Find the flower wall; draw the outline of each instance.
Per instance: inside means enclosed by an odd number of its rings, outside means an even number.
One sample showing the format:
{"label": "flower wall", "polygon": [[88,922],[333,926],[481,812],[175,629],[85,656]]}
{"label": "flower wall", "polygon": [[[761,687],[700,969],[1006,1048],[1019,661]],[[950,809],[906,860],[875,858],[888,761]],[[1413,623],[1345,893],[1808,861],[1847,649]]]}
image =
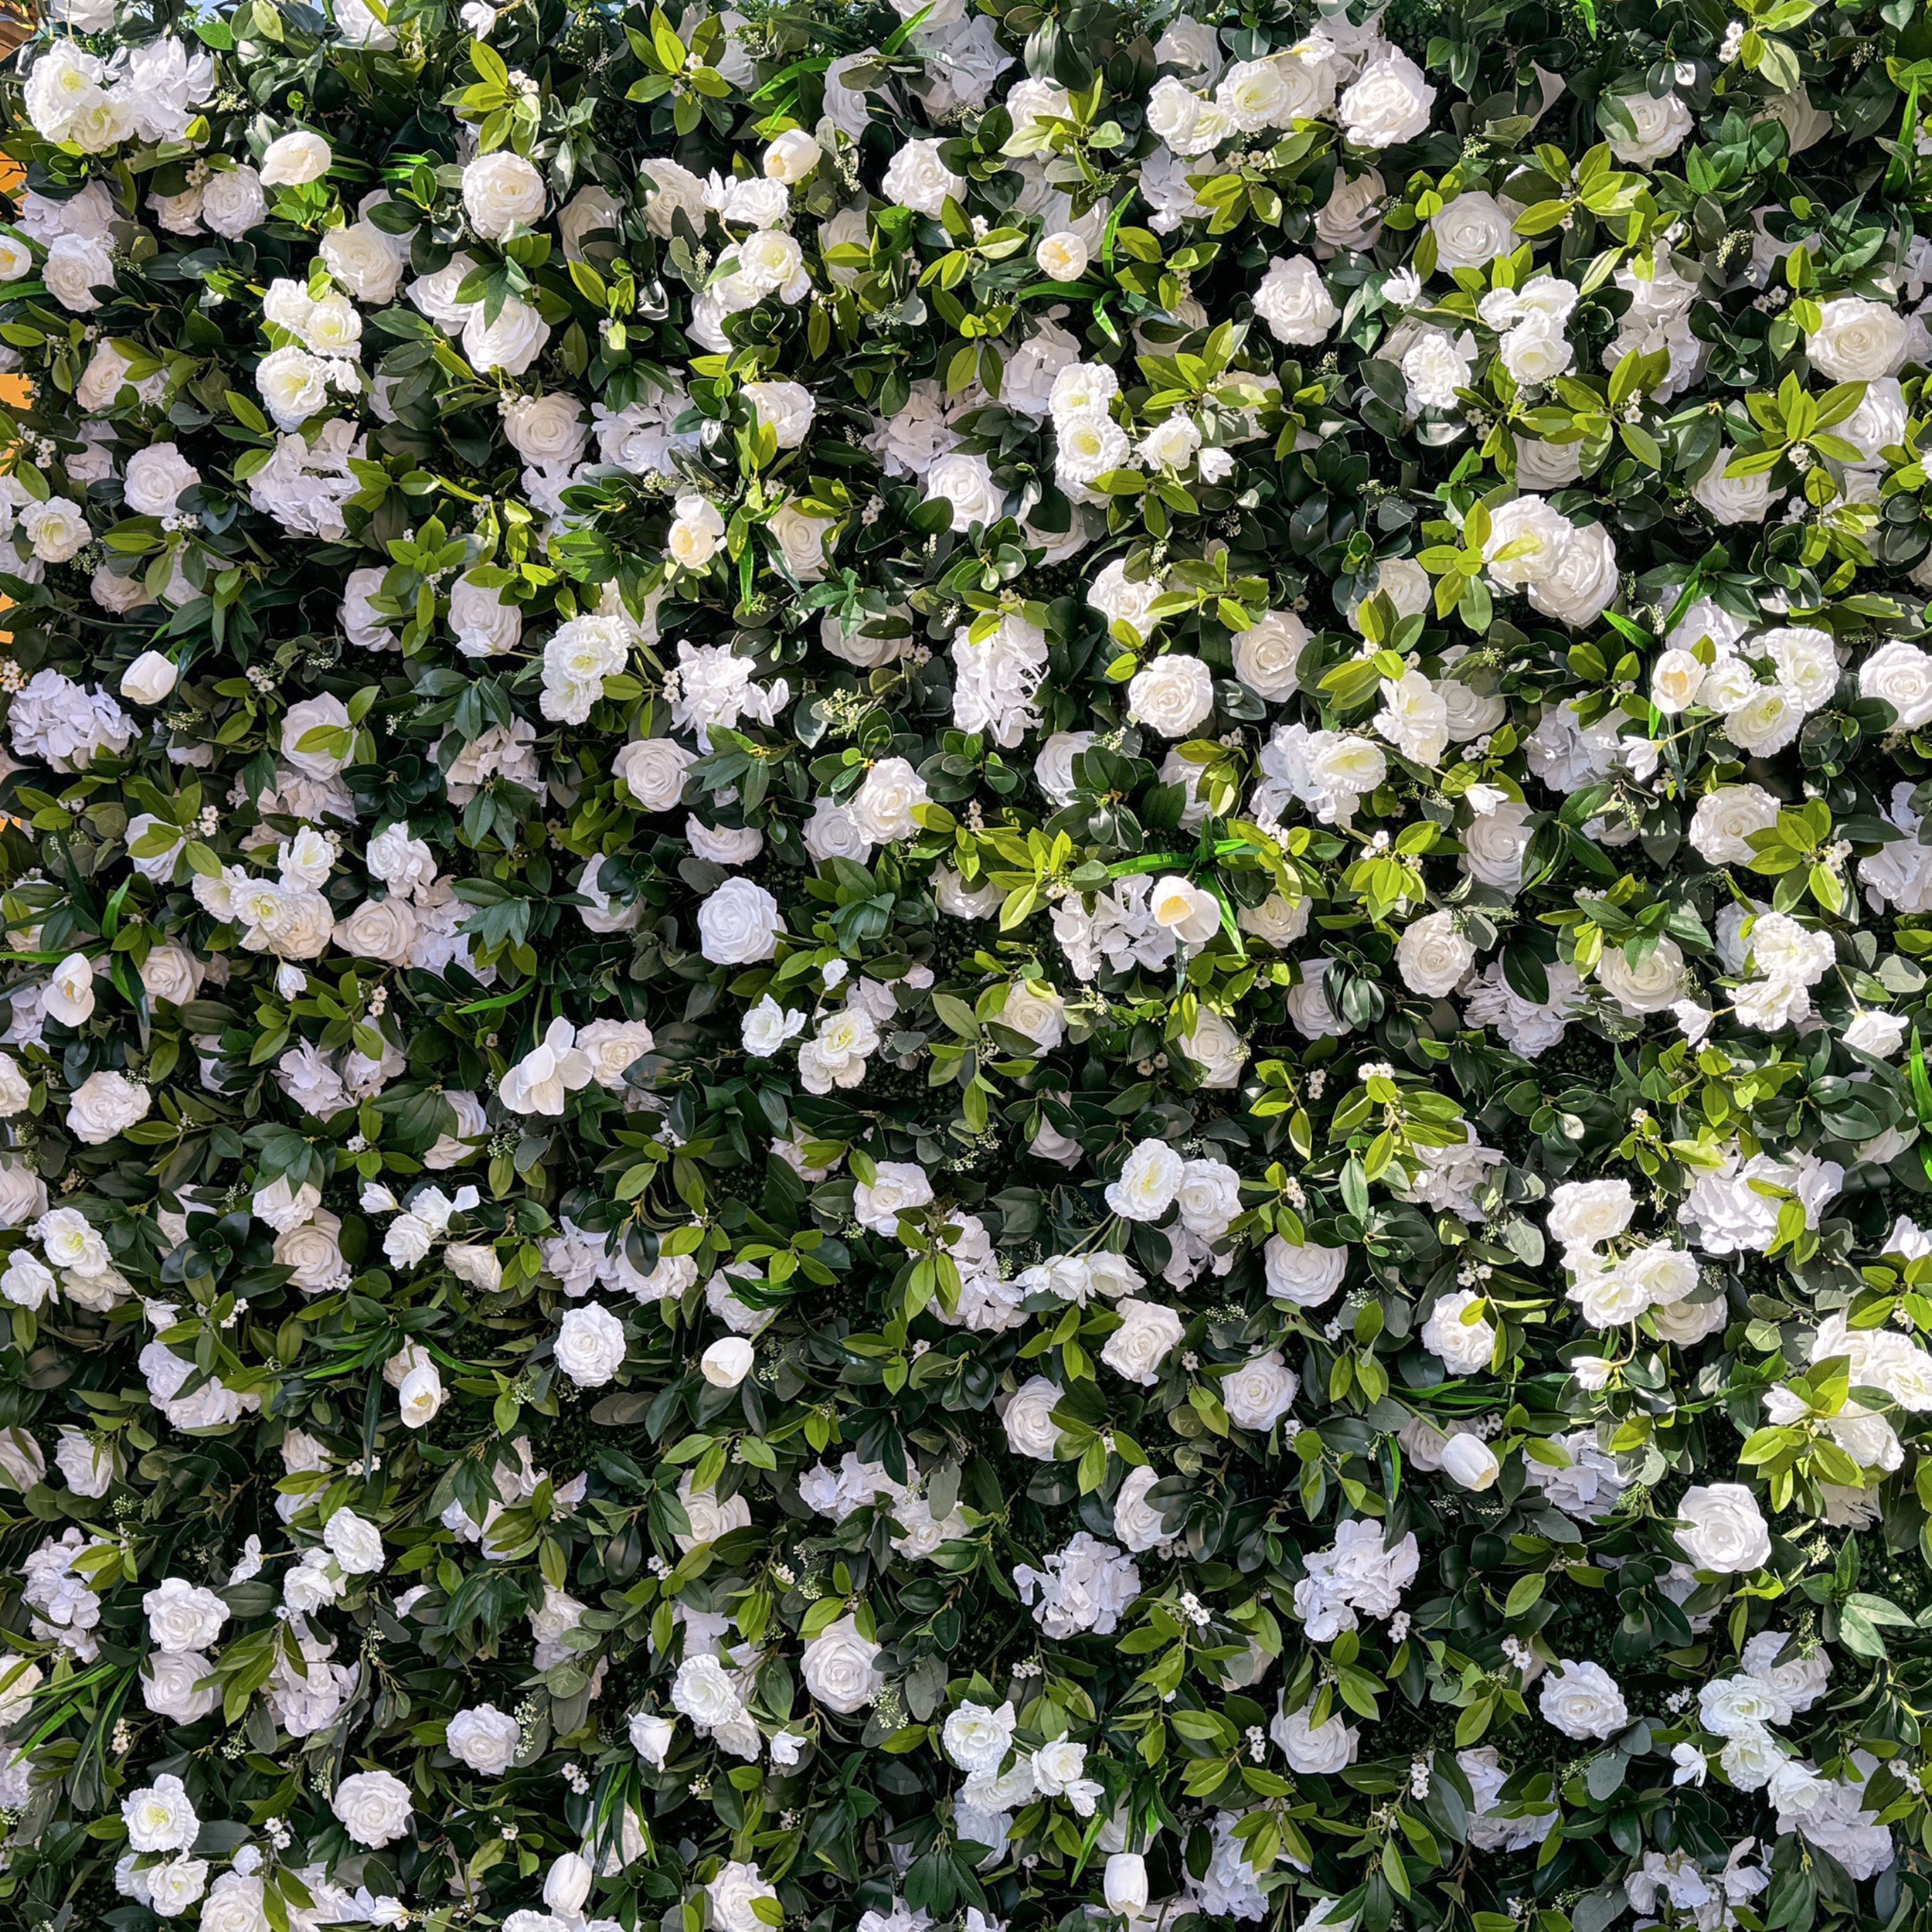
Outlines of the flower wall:
{"label": "flower wall", "polygon": [[654,7],[439,0],[55,0],[0,87],[18,183],[0,225],[0,359],[32,394],[2,429],[0,839],[0,1912],[36,1932],[314,1932],[344,1924],[543,1932],[957,1932],[1904,1927],[1928,1910],[1929,1420],[1932,685],[1922,401],[1932,344],[1932,29],[1917,0],[1471,0],[1187,12],[1099,0]]}

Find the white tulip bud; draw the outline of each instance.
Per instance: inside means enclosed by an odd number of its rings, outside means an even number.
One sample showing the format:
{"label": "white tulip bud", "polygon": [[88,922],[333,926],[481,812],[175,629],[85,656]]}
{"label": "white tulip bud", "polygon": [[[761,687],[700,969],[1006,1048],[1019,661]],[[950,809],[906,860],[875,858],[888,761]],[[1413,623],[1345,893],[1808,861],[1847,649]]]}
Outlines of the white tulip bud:
{"label": "white tulip bud", "polygon": [[1148,1901],[1148,1882],[1144,1858],[1137,1852],[1117,1852],[1109,1856],[1104,1871],[1104,1885],[1106,1902],[1111,1912],[1132,1916],[1144,1913]]}
{"label": "white tulip bud", "polygon": [[751,1371],[755,1355],[751,1343],[742,1336],[728,1336],[712,1344],[705,1350],[700,1361],[701,1371],[707,1382],[720,1389],[736,1388]]}
{"label": "white tulip bud", "polygon": [[259,173],[264,185],[303,185],[322,178],[333,165],[333,153],[325,138],[310,131],[298,130],[283,135],[270,143],[264,155]]}
{"label": "white tulip bud", "polygon": [[804,130],[794,128],[779,135],[766,150],[764,158],[764,172],[767,178],[789,185],[807,179],[819,165],[821,152],[818,143]]}
{"label": "white tulip bud", "polygon": [[590,1864],[582,1856],[575,1853],[563,1853],[553,1862],[546,1876],[543,1895],[546,1904],[556,1913],[572,1917],[580,1915],[590,1896],[594,1876]]}
{"label": "white tulip bud", "polygon": [[1488,1444],[1471,1434],[1458,1434],[1449,1439],[1442,1453],[1442,1471],[1461,1487],[1475,1492],[1486,1489],[1495,1481],[1500,1472],[1500,1463]]}
{"label": "white tulip bud", "polygon": [[144,705],[158,704],[171,694],[178,682],[179,672],[175,662],[158,651],[148,650],[138,657],[123,675],[119,688],[121,695],[131,702]]}

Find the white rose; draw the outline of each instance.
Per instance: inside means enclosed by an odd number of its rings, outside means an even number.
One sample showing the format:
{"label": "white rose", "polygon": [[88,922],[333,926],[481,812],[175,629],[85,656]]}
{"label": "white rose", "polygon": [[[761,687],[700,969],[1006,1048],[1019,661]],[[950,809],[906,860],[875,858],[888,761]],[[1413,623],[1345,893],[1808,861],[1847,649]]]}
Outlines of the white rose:
{"label": "white rose", "polygon": [[354,1843],[376,1850],[407,1835],[413,1810],[409,1787],[386,1771],[355,1773],[341,1781],[331,1801],[332,1811]]}
{"label": "white rose", "polygon": [[92,1074],[70,1096],[66,1124],[77,1138],[89,1145],[104,1145],[148,1116],[152,1103],[150,1090],[117,1071],[100,1070]]}
{"label": "white rose", "polygon": [[371,221],[362,220],[328,232],[320,243],[320,255],[332,277],[359,301],[375,308],[384,306],[393,299],[408,262],[400,245],[406,238],[398,237],[395,242]]}
{"label": "white rose", "polygon": [[815,404],[809,392],[796,382],[774,380],[746,383],[743,392],[760,425],[773,429],[779,449],[795,449],[803,444],[815,417]]}
{"label": "white rose", "polygon": [[519,1746],[522,1729],[516,1719],[487,1703],[454,1713],[447,1723],[446,1740],[451,1755],[475,1773],[492,1777],[501,1776],[513,1764]]}
{"label": "white rose", "polygon": [[1531,604],[1541,612],[1577,627],[1593,623],[1616,597],[1619,586],[1619,569],[1614,542],[1607,529],[1601,525],[1573,526],[1569,539],[1550,569],[1529,585],[1529,595]]}
{"label": "white rose", "polygon": [[1808,335],[1807,352],[1814,367],[1834,383],[1870,382],[1894,376],[1906,357],[1909,332],[1904,318],[1890,304],[1854,295],[1842,295],[1821,303],[1818,326]]}
{"label": "white rose", "polygon": [[608,1383],[621,1369],[628,1345],[622,1322],[600,1304],[588,1302],[565,1311],[554,1345],[554,1355],[559,1366],[579,1388],[597,1387]]}
{"label": "white rose", "polygon": [[1731,478],[1724,473],[1737,453],[1730,448],[1723,448],[1692,486],[1692,495],[1720,526],[1733,526],[1763,522],[1773,501],[1770,478],[1765,471]]}
{"label": "white rose", "polygon": [[1465,1376],[1486,1372],[1491,1365],[1496,1337],[1495,1328],[1485,1318],[1467,1322],[1463,1318],[1466,1311],[1482,1298],[1469,1290],[1455,1289],[1438,1298],[1421,1332],[1423,1345],[1440,1359],[1451,1373]]}
{"label": "white rose", "polygon": [[513,377],[522,376],[536,360],[549,339],[550,329],[539,309],[514,296],[506,297],[495,321],[488,321],[484,304],[473,304],[462,328],[461,340],[464,353],[474,368],[484,373],[498,370]]}
{"label": "white rose", "polygon": [[1677,1542],[1695,1569],[1729,1574],[1747,1574],[1759,1570],[1770,1560],[1771,1549],[1767,1526],[1751,1490],[1736,1482],[1694,1485],[1684,1494],[1676,1512],[1686,1526],[1676,1532]]}
{"label": "white rose", "polygon": [[913,1162],[883,1162],[876,1164],[873,1181],[858,1182],[854,1192],[853,1212],[855,1219],[874,1233],[889,1236],[896,1236],[900,1217],[934,1200],[930,1180],[922,1167]]}
{"label": "white rose", "polygon": [[926,501],[947,502],[951,509],[952,529],[965,532],[974,526],[996,522],[1005,511],[1005,492],[993,481],[988,459],[984,455],[954,452],[940,456],[930,467],[925,478]]}
{"label": "white rose", "polygon": [[1369,66],[1341,97],[1338,107],[1345,139],[1355,146],[1384,148],[1414,139],[1427,130],[1436,92],[1411,59],[1398,49],[1392,48]]}
{"label": "white rose", "polygon": [[1539,1706],[1545,1719],[1564,1735],[1577,1740],[1607,1738],[1623,1728],[1630,1719],[1627,1704],[1616,1682],[1597,1664],[1563,1659],[1544,1677]]}
{"label": "white rose", "polygon": [[150,1655],[141,1664],[142,1699],[148,1709],[177,1723],[192,1723],[207,1716],[222,1701],[219,1688],[197,1690],[196,1683],[214,1675],[209,1658],[195,1651],[163,1651]]}
{"label": "white rose", "polygon": [[1158,1379],[1160,1366],[1179,1343],[1185,1327],[1179,1315],[1170,1308],[1129,1297],[1115,1304],[1123,1325],[1108,1335],[1100,1352],[1103,1362],[1125,1379],[1151,1387]]}
{"label": "white rose", "polygon": [[1219,1394],[1230,1419],[1240,1427],[1264,1431],[1272,1429],[1288,1412],[1299,1390],[1298,1378],[1286,1367],[1279,1350],[1270,1350],[1236,1366],[1220,1381]]}
{"label": "white rose", "polygon": [[1397,946],[1396,962],[1403,981],[1413,992],[1434,998],[1453,992],[1475,961],[1475,948],[1470,940],[1455,930],[1454,914],[1444,909],[1417,919],[1404,929]]}
{"label": "white rose", "polygon": [[1180,1037],[1178,1045],[1198,1070],[1203,1088],[1223,1090],[1236,1087],[1249,1056],[1247,1046],[1235,1027],[1218,1012],[1203,1005],[1199,1010],[1194,1028]]}
{"label": "white rose", "polygon": [[951,172],[940,158],[940,143],[935,139],[916,139],[904,142],[895,152],[884,173],[881,190],[889,201],[937,219],[947,197],[963,199],[967,188],[964,179]]}
{"label": "white rose", "polygon": [[689,767],[696,761],[696,754],[668,738],[652,738],[632,741],[620,749],[611,764],[614,775],[623,781],[639,808],[648,811],[670,811],[679,804]]}
{"label": "white rose", "polygon": [[1648,93],[1614,97],[1615,104],[1634,125],[1632,134],[1611,133],[1609,145],[1617,158],[1625,163],[1646,166],[1676,151],[1694,124],[1691,112],[1675,92],[1660,97]]}
{"label": "white rose", "polygon": [[747,965],[773,957],[777,950],[777,937],[781,923],[777,900],[769,891],[740,876],[727,880],[702,903],[696,918],[702,955],[714,964]]}
{"label": "white rose", "polygon": [[1594,1249],[1626,1231],[1634,1214],[1635,1199],[1629,1181],[1618,1178],[1600,1182],[1561,1183],[1553,1191],[1548,1226],[1550,1237],[1568,1251]]}
{"label": "white rose", "polygon": [[1298,687],[1296,667],[1310,638],[1305,624],[1294,614],[1271,611],[1264,611],[1255,623],[1235,637],[1233,648],[1235,675],[1242,683],[1267,701],[1278,702],[1293,697]]}
{"label": "white rose", "polygon": [[202,189],[201,219],[210,230],[229,240],[238,240],[266,219],[267,205],[260,175],[254,168],[244,164],[213,172]]}
{"label": "white rose", "polygon": [[526,464],[554,469],[566,469],[582,459],[587,444],[588,430],[580,400],[567,393],[553,391],[537,396],[504,399],[498,405],[507,439]]}
{"label": "white rose", "polygon": [[515,225],[530,229],[540,221],[547,202],[543,175],[530,162],[508,149],[499,149],[471,160],[463,168],[461,189],[465,209],[477,233],[486,240],[501,240]]}
{"label": "white rose", "polygon": [[42,279],[47,289],[70,311],[78,315],[90,312],[101,306],[97,290],[114,287],[113,259],[100,242],[81,234],[62,234],[50,244],[42,266]]}
{"label": "white rose", "polygon": [[1517,244],[1511,217],[1492,195],[1480,190],[1461,192],[1431,219],[1430,226],[1436,240],[1437,266],[1444,273],[1463,268],[1486,269],[1498,256],[1512,253]]}
{"label": "white rose", "polygon": [[1357,1730],[1345,1724],[1338,1714],[1332,1713],[1319,1727],[1311,1726],[1308,1707],[1284,1714],[1278,1713],[1269,1729],[1271,1738],[1286,1757],[1291,1770],[1299,1774],[1334,1775],[1355,1762],[1359,1736]]}
{"label": "white rose", "polygon": [[1305,1307],[1316,1307],[1328,1301],[1340,1287],[1347,1271],[1348,1250],[1321,1247],[1311,1243],[1291,1244],[1279,1234],[1270,1236],[1264,1251],[1267,1291],[1272,1299]]}
{"label": "white rose", "polygon": [[230,1613],[226,1604],[211,1590],[191,1584],[185,1578],[170,1577],[145,1594],[141,1602],[153,1645],[161,1651],[202,1651],[217,1640]]}
{"label": "white rose", "polygon": [[471,658],[501,655],[515,648],[522,639],[522,619],[519,607],[504,601],[496,588],[478,583],[466,577],[458,578],[451,587],[447,622],[461,653]]}
{"label": "white rose", "polygon": [[777,1903],[777,1893],[764,1881],[757,1864],[730,1860],[705,1888],[709,1923],[715,1932],[769,1932],[757,1908],[760,1903]]}
{"label": "white rose", "polygon": [[1315,264],[1306,257],[1273,259],[1252,298],[1254,312],[1264,320],[1277,340],[1287,345],[1314,346],[1322,342],[1340,318],[1341,311],[1330,296]]}
{"label": "white rose", "polygon": [[881,1647],[859,1636],[852,1616],[842,1617],[805,1645],[801,1660],[801,1675],[808,1692],[828,1709],[842,1715],[851,1715],[873,1702],[885,1688],[885,1680],[875,1665]]}
{"label": "white rose", "polygon": [[1060,1434],[1058,1425],[1052,1420],[1051,1412],[1060,1399],[1060,1390],[1043,1376],[1034,1375],[1009,1399],[1001,1417],[1009,1446],[1014,1454],[1047,1462],[1055,1460]]}
{"label": "white rose", "polygon": [[1915,730],[1932,721],[1932,657],[1905,641],[1894,639],[1881,646],[1859,667],[1859,686],[1861,697],[1885,701],[1897,713],[1896,724],[1900,729]]}
{"label": "white rose", "polygon": [[1152,660],[1134,674],[1128,687],[1129,718],[1171,739],[1183,738],[1209,718],[1213,709],[1212,675],[1206,665],[1197,658],[1170,653]]}
{"label": "white rose", "polygon": [[1620,944],[1605,947],[1597,962],[1596,977],[1628,1015],[1637,1015],[1666,1011],[1683,996],[1688,980],[1684,957],[1675,940],[1662,937],[1640,964],[1631,965]]}
{"label": "white rose", "polygon": [[836,526],[832,520],[806,514],[793,502],[781,504],[765,524],[768,533],[774,539],[786,566],[801,583],[815,583],[824,577],[827,567],[825,540]]}

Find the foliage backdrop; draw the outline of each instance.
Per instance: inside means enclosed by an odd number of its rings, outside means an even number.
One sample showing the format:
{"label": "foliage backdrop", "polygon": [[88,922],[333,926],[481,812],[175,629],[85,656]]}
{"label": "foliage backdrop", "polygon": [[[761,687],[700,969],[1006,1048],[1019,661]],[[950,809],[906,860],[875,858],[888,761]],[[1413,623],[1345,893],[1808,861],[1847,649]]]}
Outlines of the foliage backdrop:
{"label": "foliage backdrop", "polygon": [[1921,373],[1932,362],[1932,30],[1917,0],[1478,0],[1172,12],[1163,0],[694,5],[56,0],[0,90],[23,182],[0,233],[0,345],[32,388],[0,485],[5,808],[0,1066],[0,1694],[7,1923],[59,1931],[313,1932],[329,1925],[886,1932],[1245,1921],[1309,1928],[1891,1926],[1927,1911],[1927,1274],[1932,719]]}

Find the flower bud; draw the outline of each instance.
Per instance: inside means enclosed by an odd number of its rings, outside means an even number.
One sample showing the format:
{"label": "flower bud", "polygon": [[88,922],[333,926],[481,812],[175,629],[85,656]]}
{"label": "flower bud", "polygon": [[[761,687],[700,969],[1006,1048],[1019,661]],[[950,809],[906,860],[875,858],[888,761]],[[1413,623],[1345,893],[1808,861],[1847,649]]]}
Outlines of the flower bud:
{"label": "flower bud", "polygon": [[699,1365],[706,1380],[716,1388],[728,1389],[737,1386],[751,1371],[755,1355],[751,1343],[743,1337],[733,1335],[722,1338],[709,1345],[704,1352]]}
{"label": "flower bud", "polygon": [[138,657],[123,675],[119,688],[121,696],[136,704],[158,705],[172,693],[177,683],[179,672],[173,662],[160,652],[150,649]]}
{"label": "flower bud", "polygon": [[790,185],[806,179],[818,165],[821,152],[818,143],[803,129],[791,129],[779,135],[767,148],[764,157],[764,173],[768,179]]}
{"label": "flower bud", "polygon": [[1473,1434],[1459,1434],[1450,1437],[1442,1453],[1442,1471],[1461,1487],[1475,1492],[1486,1489],[1494,1483],[1500,1472],[1500,1463],[1488,1444]]}
{"label": "flower bud", "polygon": [[1106,1901],[1110,1910],[1117,1913],[1136,1915],[1145,1910],[1148,1900],[1148,1881],[1143,1856],[1137,1852],[1117,1852],[1108,1858],[1104,1872],[1104,1886]]}

